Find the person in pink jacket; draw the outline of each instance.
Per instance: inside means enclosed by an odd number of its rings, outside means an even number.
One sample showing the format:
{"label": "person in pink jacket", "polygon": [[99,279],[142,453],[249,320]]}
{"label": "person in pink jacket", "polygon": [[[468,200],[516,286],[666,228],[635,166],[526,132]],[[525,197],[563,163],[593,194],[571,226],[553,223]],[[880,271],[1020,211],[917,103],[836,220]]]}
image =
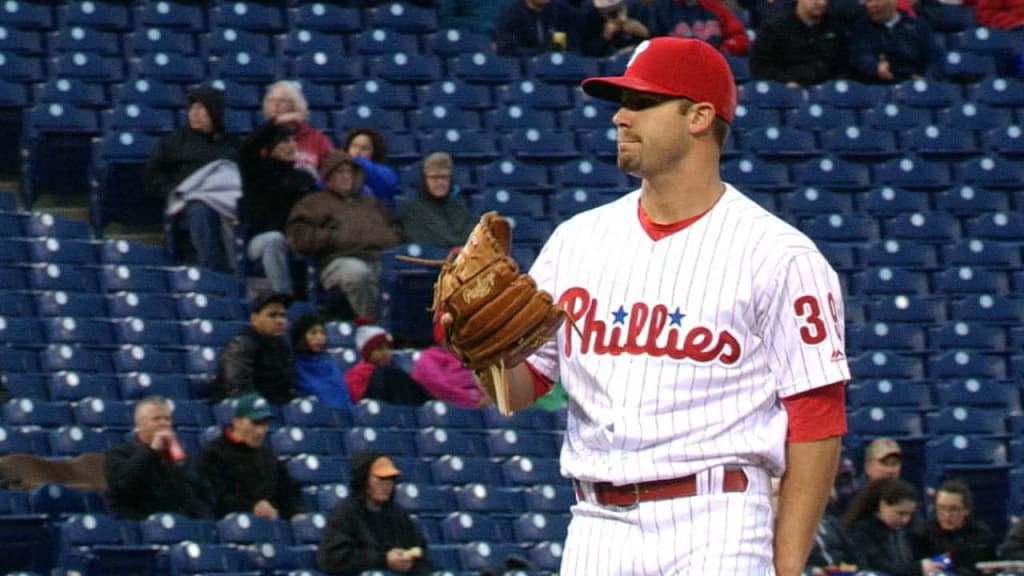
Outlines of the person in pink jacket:
{"label": "person in pink jacket", "polygon": [[464,408],[478,408],[484,403],[483,394],[475,382],[472,371],[462,366],[460,362],[444,345],[444,331],[439,324],[434,327],[434,337],[435,345],[427,348],[421,352],[414,365],[411,375],[423,388],[433,398]]}
{"label": "person in pink jacket", "polygon": [[276,124],[288,124],[294,132],[296,149],[295,160],[296,166],[308,169],[314,177],[318,177],[318,171],[324,158],[333,148],[333,144],[325,134],[308,124],[310,113],[307,102],[298,84],[292,81],[282,80],[269,86],[263,100],[263,116],[267,120],[277,119]]}

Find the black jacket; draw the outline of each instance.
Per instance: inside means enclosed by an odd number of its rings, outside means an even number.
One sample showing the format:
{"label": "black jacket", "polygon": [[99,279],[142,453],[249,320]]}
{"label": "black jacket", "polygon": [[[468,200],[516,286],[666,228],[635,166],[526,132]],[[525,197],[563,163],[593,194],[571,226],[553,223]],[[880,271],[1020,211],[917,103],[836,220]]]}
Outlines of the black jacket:
{"label": "black jacket", "polygon": [[332,574],[355,576],[364,571],[387,569],[386,557],[388,550],[396,547],[401,548],[421,547],[425,555],[415,563],[411,574],[420,575],[429,574],[432,568],[428,558],[426,540],[405,509],[392,501],[374,512],[367,506],[365,494],[370,466],[382,453],[366,453],[354,456],[352,467],[351,496],[333,510],[323,531],[317,553],[318,570]]}
{"label": "black jacket", "polygon": [[421,183],[417,195],[404,201],[400,207],[398,219],[405,241],[443,248],[450,248],[462,245],[475,225],[476,219],[461,197],[453,196],[455,189],[444,198],[440,199],[430,196]]}
{"label": "black jacket", "polygon": [[826,514],[822,518],[818,525],[815,535],[812,549],[807,562],[807,566],[821,568],[839,565],[843,563],[861,566],[863,561],[858,550],[842,529],[837,519],[833,516]]}
{"label": "black jacket", "polygon": [[869,516],[854,523],[849,529],[847,534],[857,550],[861,551],[863,565],[859,566],[862,570],[873,570],[885,572],[892,576],[920,576],[920,552],[915,549],[910,528],[899,531],[892,530],[874,516]]}
{"label": "black jacket", "polygon": [[925,76],[934,62],[936,53],[932,32],[924,19],[911,17],[901,12],[899,20],[892,28],[882,24],[876,24],[865,18],[857,21],[850,28],[848,49],[849,61],[854,75],[863,82],[881,82],[877,75],[879,55],[884,55],[888,61],[890,70],[894,77],[894,82],[899,82],[915,76]]}
{"label": "black jacket", "polygon": [[975,568],[976,562],[996,560],[995,548],[996,540],[993,531],[983,522],[968,518],[964,527],[959,530],[951,531],[942,530],[935,519],[931,520],[921,526],[914,533],[917,547],[922,557],[932,557],[939,554],[948,553],[951,559],[955,573],[959,576],[973,576],[983,574]]}
{"label": "black jacket", "polygon": [[268,231],[284,231],[292,207],[305,195],[317,190],[317,182],[309,172],[295,167],[294,163],[265,157],[263,153],[273,142],[282,128],[270,122],[259,127],[243,142],[239,154],[239,165],[243,187],[243,195],[240,201],[240,221],[249,227],[250,237]]}
{"label": "black jacket", "polygon": [[141,519],[158,512],[177,513],[192,517],[212,518],[212,509],[206,500],[208,496],[193,473],[190,460],[178,465],[140,441],[133,439],[108,450],[105,470],[108,487],[106,495],[107,507],[114,514],[126,518]]}
{"label": "black jacket", "polygon": [[197,459],[197,471],[209,485],[215,513],[218,518],[234,512],[251,513],[255,504],[261,500],[267,500],[278,510],[280,518],[286,519],[305,510],[299,487],[291,479],[283,462],[279,461],[273,450],[267,446],[254,448],[228,437],[229,430],[225,430],[219,437],[204,446]]}
{"label": "black jacket", "polygon": [[213,385],[211,397],[215,400],[256,392],[274,404],[284,404],[295,397],[294,386],[294,372],[292,354],[284,338],[263,336],[251,326],[247,326],[226,344],[221,354],[217,377]]}
{"label": "black jacket", "polygon": [[796,16],[795,9],[791,9],[768,20],[759,28],[751,51],[750,66],[752,75],[759,80],[767,80],[785,83],[792,81],[805,86],[822,83],[846,74],[846,39],[843,26],[829,13],[818,24],[809,26]]}
{"label": "black jacket", "polygon": [[178,185],[198,169],[212,161],[224,159],[236,161],[238,156],[238,142],[223,131],[224,102],[222,93],[210,87],[201,87],[188,92],[188,103],[201,102],[210,113],[214,126],[213,133],[207,134],[194,131],[187,124],[164,136],[152,151],[144,169],[144,179],[148,194],[157,197],[165,197]]}

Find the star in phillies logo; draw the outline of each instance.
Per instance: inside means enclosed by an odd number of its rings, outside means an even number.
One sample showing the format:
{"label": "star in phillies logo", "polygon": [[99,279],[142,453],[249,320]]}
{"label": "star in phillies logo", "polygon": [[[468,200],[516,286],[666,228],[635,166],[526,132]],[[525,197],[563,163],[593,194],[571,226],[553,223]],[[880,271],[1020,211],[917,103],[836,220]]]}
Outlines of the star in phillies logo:
{"label": "star in phillies logo", "polygon": [[[611,324],[597,317],[599,304],[584,287],[575,287],[564,292],[558,300],[573,322],[566,322],[564,351],[567,357],[572,355],[574,347],[579,354],[643,355],[704,363],[717,362],[726,365],[734,365],[743,353],[737,339],[728,329],[715,334],[709,327],[697,325],[684,332],[682,321],[685,315],[678,306],[670,312],[664,304],[650,305],[639,301],[628,306],[621,304],[609,313]],[[579,341],[574,340],[577,336],[572,324],[579,328]]]}

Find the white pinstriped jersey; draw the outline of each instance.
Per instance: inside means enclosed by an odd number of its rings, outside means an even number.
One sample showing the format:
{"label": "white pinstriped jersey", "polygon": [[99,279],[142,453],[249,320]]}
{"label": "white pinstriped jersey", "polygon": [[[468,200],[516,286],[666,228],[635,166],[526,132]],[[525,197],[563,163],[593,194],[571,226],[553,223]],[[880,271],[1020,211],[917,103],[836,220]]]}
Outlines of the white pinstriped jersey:
{"label": "white pinstriped jersey", "polygon": [[717,465],[753,465],[781,475],[788,418],[778,399],[850,378],[844,351],[843,302],[837,275],[808,237],[727,185],[724,194],[710,211],[686,228],[654,242],[645,232],[638,218],[639,190],[601,207],[579,214],[558,227],[542,250],[529,273],[567,309],[583,335],[577,334],[567,322],[554,340],[529,359],[529,364],[552,380],[561,380],[569,396],[569,416],[561,460],[563,474],[583,481],[608,481],[619,484],[685,476]]}

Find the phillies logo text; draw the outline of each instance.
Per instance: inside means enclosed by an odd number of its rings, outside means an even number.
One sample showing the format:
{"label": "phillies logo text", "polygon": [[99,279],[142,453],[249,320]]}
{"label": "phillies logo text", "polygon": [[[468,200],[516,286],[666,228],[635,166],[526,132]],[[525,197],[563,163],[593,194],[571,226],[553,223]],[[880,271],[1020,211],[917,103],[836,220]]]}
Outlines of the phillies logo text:
{"label": "phillies logo text", "polygon": [[[683,332],[681,320],[684,315],[677,308],[673,313],[663,304],[650,305],[640,302],[633,303],[627,312],[624,306],[612,313],[614,320],[610,328],[607,322],[596,318],[598,303],[585,288],[575,287],[564,292],[558,300],[582,334],[578,353],[644,355],[705,363],[716,361],[726,365],[736,364],[742,352],[737,338],[726,329],[716,335],[706,326],[697,326]],[[565,355],[572,356],[574,331],[570,322],[565,324]]]}

